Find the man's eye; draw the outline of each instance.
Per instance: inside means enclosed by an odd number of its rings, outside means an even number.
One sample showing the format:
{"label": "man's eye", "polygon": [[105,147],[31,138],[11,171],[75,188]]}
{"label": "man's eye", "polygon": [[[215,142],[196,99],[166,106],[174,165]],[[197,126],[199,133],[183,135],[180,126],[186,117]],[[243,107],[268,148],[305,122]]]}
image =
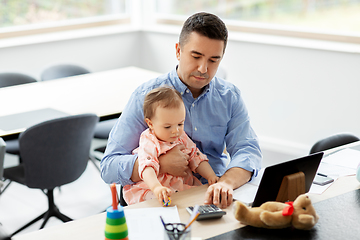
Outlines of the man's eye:
{"label": "man's eye", "polygon": [[183,126],[185,124],[182,123],[180,124],[177,125],[179,126]]}
{"label": "man's eye", "polygon": [[169,127],[171,126],[167,126],[163,128],[168,129],[171,128]]}

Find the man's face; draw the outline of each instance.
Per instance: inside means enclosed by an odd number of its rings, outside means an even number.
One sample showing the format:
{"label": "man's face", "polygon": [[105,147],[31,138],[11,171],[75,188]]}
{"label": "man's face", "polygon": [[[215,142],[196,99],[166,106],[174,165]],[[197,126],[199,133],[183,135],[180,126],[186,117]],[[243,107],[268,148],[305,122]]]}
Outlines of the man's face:
{"label": "man's face", "polygon": [[190,90],[195,98],[199,96],[203,90],[203,89],[211,80],[215,75],[223,55],[224,45],[224,41],[220,40],[211,39],[195,32],[192,32],[189,37],[187,42],[182,47],[178,42],[176,45],[176,55],[179,62],[177,72],[179,77],[184,84],[187,85]]}

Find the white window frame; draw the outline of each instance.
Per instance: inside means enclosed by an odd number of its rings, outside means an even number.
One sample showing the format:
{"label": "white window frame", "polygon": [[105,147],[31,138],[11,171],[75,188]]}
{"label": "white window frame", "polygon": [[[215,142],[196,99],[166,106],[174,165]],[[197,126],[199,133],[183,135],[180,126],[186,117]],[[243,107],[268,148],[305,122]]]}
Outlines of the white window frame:
{"label": "white window frame", "polygon": [[[64,22],[58,22],[51,24],[47,24],[29,25],[17,27],[0,28],[0,40],[3,39],[15,37],[29,36],[39,34],[67,31],[91,28],[96,28],[110,26],[129,25],[136,29],[145,28],[151,25],[156,27],[158,25],[176,26],[177,27],[181,26],[188,16],[169,15],[159,14],[155,13],[155,0],[127,0],[127,13],[122,15],[108,16],[71,20]],[[351,33],[347,34],[342,34],[338,32],[320,31],[309,29],[283,26],[272,24],[266,24],[244,21],[224,20],[229,30],[238,33],[243,33],[260,34],[272,36],[290,37],[295,38],[326,41],[343,43],[360,44],[360,34]]]}
{"label": "white window frame", "polygon": [[[356,44],[360,44],[360,34],[351,33],[347,34],[342,34],[338,32],[324,31],[320,31],[304,28],[295,27],[287,26],[283,26],[272,24],[265,24],[252,22],[242,21],[228,20],[224,20],[225,24],[226,24],[229,31],[245,33],[261,34],[277,36],[287,37],[308,39],[317,40],[338,42]],[[174,25],[178,26],[182,25],[186,18],[185,16],[165,15],[159,15],[161,14],[155,16],[155,20],[156,24],[169,25]]]}

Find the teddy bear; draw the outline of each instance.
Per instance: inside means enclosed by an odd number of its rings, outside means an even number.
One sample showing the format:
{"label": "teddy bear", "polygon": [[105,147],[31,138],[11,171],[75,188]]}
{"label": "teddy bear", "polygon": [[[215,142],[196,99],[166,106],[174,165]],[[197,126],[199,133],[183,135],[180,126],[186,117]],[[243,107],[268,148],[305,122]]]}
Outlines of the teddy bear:
{"label": "teddy bear", "polygon": [[271,201],[264,203],[259,207],[255,207],[251,208],[238,201],[234,201],[234,210],[235,218],[243,224],[261,228],[276,229],[291,227],[302,230],[309,230],[314,227],[319,219],[309,197],[305,194],[301,194],[292,202],[286,202],[286,203]]}

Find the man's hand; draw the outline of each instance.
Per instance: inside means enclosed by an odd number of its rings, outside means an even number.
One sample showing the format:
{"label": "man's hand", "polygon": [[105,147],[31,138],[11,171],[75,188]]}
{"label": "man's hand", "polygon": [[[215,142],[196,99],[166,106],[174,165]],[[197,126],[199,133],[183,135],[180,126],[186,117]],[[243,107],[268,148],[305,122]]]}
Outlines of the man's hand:
{"label": "man's hand", "polygon": [[233,201],[233,189],[236,189],[250,180],[252,173],[248,171],[241,168],[235,168],[228,169],[225,173],[218,181],[218,182],[208,187],[208,188],[205,194],[205,199],[204,204],[213,204],[218,206],[221,208],[225,208],[231,205]]}
{"label": "man's hand", "polygon": [[233,200],[233,191],[232,186],[224,182],[217,182],[217,183],[210,185],[207,190],[205,194],[205,199],[204,203],[207,204],[213,204],[219,206],[220,208],[224,208],[229,207]]}
{"label": "man's hand", "polygon": [[176,146],[164,154],[159,157],[160,167],[160,173],[166,173],[170,174],[174,176],[186,177],[188,175],[187,174],[189,155],[184,153],[185,152],[181,151],[185,149],[184,145],[181,144]]}
{"label": "man's hand", "polygon": [[[187,174],[189,155],[184,153],[185,152],[181,151],[185,149],[184,145],[180,144],[170,150],[165,154],[161,155],[159,158],[160,167],[159,174],[166,173],[170,174],[174,176],[186,177],[188,175]],[[138,169],[139,165],[138,160],[137,158],[134,164],[131,180],[134,182],[137,182],[141,180],[139,174]]]}

